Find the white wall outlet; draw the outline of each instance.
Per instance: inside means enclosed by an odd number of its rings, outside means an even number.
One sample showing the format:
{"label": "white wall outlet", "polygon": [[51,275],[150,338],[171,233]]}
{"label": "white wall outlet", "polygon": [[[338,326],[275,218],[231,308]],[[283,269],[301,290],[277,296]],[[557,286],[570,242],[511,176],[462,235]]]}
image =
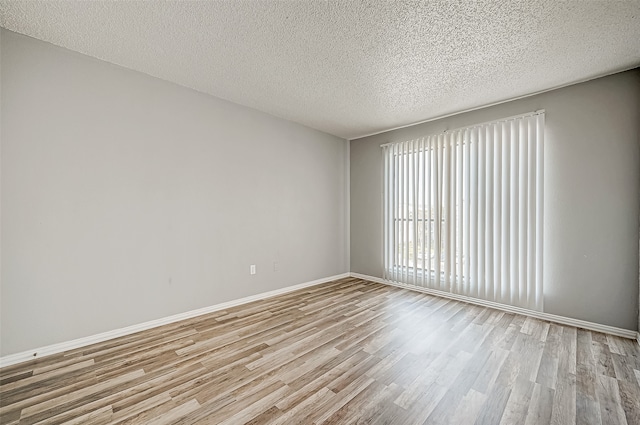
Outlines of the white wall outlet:
{"label": "white wall outlet", "polygon": [[273,264],[273,271],[276,272],[278,271],[278,264],[279,263],[275,262]]}
{"label": "white wall outlet", "polygon": [[256,265],[251,265],[250,268],[250,273],[251,275],[255,275],[256,273]]}

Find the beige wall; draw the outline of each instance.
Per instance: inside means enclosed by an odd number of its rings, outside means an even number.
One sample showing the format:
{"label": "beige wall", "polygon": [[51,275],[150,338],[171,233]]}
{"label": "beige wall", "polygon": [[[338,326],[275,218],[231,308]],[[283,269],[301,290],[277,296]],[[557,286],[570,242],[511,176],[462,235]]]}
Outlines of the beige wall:
{"label": "beige wall", "polygon": [[[348,271],[347,232],[347,141],[138,73],[2,30],[1,166],[2,237],[1,302],[1,355],[9,354],[103,332]],[[249,264],[257,264],[257,275],[249,275]]]}
{"label": "beige wall", "polygon": [[640,180],[639,141],[640,127],[640,69],[626,72],[530,97],[438,120],[351,141],[351,205],[351,271],[382,278],[382,188],[381,143],[403,140],[540,109],[546,109],[544,271],[545,312],[633,330],[638,328],[638,227]]}

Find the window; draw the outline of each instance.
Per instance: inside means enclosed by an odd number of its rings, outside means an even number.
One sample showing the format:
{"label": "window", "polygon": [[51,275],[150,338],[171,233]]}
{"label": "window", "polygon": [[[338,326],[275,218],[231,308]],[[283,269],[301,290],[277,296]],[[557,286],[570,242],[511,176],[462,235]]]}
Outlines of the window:
{"label": "window", "polygon": [[383,145],[384,161],[384,279],[429,288],[542,311],[543,168],[544,110],[519,116],[460,129],[405,142]]}

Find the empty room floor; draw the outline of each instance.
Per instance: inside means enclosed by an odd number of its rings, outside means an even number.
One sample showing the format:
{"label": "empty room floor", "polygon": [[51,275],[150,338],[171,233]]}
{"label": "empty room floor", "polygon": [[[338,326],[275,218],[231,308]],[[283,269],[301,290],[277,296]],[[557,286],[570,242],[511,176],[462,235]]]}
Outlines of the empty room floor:
{"label": "empty room floor", "polygon": [[640,424],[640,347],[633,341],[353,278],[348,278],[278,296],[2,369],[0,373],[0,424],[113,423],[335,424],[354,423],[381,424],[574,424]]}

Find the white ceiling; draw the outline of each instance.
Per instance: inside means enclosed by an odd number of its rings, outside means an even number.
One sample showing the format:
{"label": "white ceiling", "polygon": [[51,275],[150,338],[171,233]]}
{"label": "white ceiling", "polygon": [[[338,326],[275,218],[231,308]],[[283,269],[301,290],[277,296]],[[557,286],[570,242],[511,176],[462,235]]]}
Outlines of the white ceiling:
{"label": "white ceiling", "polygon": [[349,139],[505,100],[634,67],[640,66],[640,1],[533,0],[439,1],[221,1],[0,1],[0,26],[8,29],[278,116]]}

